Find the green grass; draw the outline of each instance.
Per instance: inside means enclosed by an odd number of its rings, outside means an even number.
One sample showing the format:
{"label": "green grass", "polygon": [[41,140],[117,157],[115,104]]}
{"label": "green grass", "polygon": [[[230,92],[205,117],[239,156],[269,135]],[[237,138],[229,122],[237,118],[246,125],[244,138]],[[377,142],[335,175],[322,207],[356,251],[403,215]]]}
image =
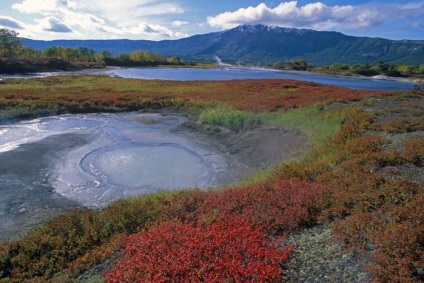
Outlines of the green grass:
{"label": "green grass", "polygon": [[306,107],[293,109],[282,112],[265,113],[260,116],[262,116],[261,120],[267,123],[284,126],[290,126],[299,129],[308,134],[308,143],[313,148],[324,146],[326,142],[330,138],[338,131],[342,122],[346,115],[345,111],[341,110],[325,110],[323,106],[316,105]]}
{"label": "green grass", "polygon": [[[343,121],[349,113],[350,109],[338,110],[330,110],[322,105],[317,105],[275,112],[270,112],[256,113],[238,110],[227,106],[217,105],[217,106],[203,110],[199,117],[199,121],[203,124],[222,126],[231,130],[237,131],[252,125],[261,124],[290,127],[300,130],[308,135],[308,143],[309,149],[301,156],[291,160],[287,163],[303,162],[310,160],[332,164],[334,157],[332,150],[319,150],[325,149],[328,142],[339,129]],[[243,182],[243,184],[258,184],[269,180],[274,177],[274,170],[261,170]],[[326,154],[317,154],[317,152],[324,153]]]}
{"label": "green grass", "polygon": [[300,130],[308,134],[308,145],[313,149],[324,146],[329,139],[338,131],[349,110],[350,109],[338,110],[331,110],[325,109],[325,106],[320,105],[316,105],[276,112],[268,112],[256,113],[239,110],[226,106],[218,104],[212,108],[207,108],[203,110],[198,119],[200,123],[204,124],[222,126],[231,130],[240,130],[249,126],[253,126],[261,123],[278,126],[289,126]]}
{"label": "green grass", "polygon": [[244,128],[258,124],[261,120],[258,114],[253,113],[245,111],[238,110],[227,106],[220,105],[213,108],[207,109],[202,112],[199,117],[199,122],[203,124],[221,126],[234,131],[238,131]]}
{"label": "green grass", "polygon": [[59,111],[59,107],[55,106],[47,107],[39,107],[33,103],[28,103],[26,104],[16,105],[7,107],[4,109],[0,110],[0,121],[11,119],[20,118],[29,118],[50,115],[55,115]]}

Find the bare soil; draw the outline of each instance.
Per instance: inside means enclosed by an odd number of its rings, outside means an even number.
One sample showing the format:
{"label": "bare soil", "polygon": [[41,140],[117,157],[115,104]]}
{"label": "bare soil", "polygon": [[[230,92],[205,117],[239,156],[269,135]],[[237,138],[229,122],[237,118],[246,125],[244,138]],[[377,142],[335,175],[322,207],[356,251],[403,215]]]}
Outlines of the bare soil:
{"label": "bare soil", "polygon": [[257,125],[238,132],[233,132],[222,127],[205,125],[201,125],[192,121],[188,121],[173,131],[178,132],[183,132],[194,140],[201,146],[213,147],[225,154],[229,163],[229,167],[221,178],[223,185],[240,182],[259,171],[272,169],[279,164],[300,155],[306,151],[307,147],[307,138],[306,134],[298,130],[287,127],[278,127],[266,125]]}

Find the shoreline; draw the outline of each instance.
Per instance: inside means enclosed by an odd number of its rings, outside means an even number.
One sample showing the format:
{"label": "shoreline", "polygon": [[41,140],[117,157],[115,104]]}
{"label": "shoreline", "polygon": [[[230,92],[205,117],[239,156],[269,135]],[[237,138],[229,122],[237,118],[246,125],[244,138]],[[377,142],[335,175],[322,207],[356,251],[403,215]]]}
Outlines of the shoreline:
{"label": "shoreline", "polygon": [[310,75],[315,74],[329,77],[348,78],[352,78],[372,80],[383,81],[392,81],[410,83],[418,83],[424,81],[424,78],[406,77],[392,77],[383,75],[365,76],[354,74],[349,75],[337,74],[329,74],[321,72],[309,70],[304,71],[289,69],[277,69],[265,67],[250,67],[225,64],[219,64],[215,66],[204,68],[205,67],[187,66],[168,66],[166,65],[141,67],[111,66],[107,66],[103,68],[83,68],[78,70],[68,71],[57,70],[45,72],[35,72],[11,74],[0,73],[0,80],[5,79],[38,78],[53,76],[70,75],[89,75],[108,76],[113,77],[113,75],[109,75],[106,73],[115,70],[135,68],[156,68],[160,69],[165,68],[180,69],[219,69],[223,68],[246,69],[257,69],[267,71],[272,71],[297,74],[308,74]]}
{"label": "shoreline", "polygon": [[395,81],[399,82],[416,83],[422,81],[424,81],[424,78],[406,77],[394,77],[382,75],[369,76],[365,76],[357,74],[353,74],[345,75],[343,73],[335,74],[330,74],[323,72],[308,70],[303,71],[290,69],[281,69],[265,68],[261,68],[263,69],[267,69],[277,71],[293,73],[298,73],[317,74],[330,77],[352,78],[365,79],[383,81]]}

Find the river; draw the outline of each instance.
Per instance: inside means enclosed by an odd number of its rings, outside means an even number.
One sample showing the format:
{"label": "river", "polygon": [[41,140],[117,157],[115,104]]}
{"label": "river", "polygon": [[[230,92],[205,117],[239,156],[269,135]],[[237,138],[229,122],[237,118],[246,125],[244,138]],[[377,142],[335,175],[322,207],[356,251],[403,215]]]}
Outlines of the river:
{"label": "river", "polygon": [[105,72],[106,75],[126,78],[154,80],[152,79],[165,80],[187,81],[200,80],[233,80],[256,79],[289,79],[314,82],[322,84],[334,85],[348,88],[359,89],[382,90],[410,90],[413,86],[412,82],[378,78],[334,76],[320,74],[302,71],[285,71],[263,68],[254,68],[240,67],[222,66],[224,67],[209,69],[185,68],[129,68],[115,69]]}
{"label": "river", "polygon": [[387,90],[393,91],[412,90],[414,83],[410,81],[387,78],[388,77],[377,77],[373,78],[361,77],[334,76],[302,71],[289,71],[264,68],[243,67],[239,67],[223,64],[221,67],[208,69],[194,68],[145,67],[131,68],[122,68],[110,67],[105,69],[97,70],[89,69],[76,72],[61,72],[39,73],[13,76],[0,74],[0,78],[26,78],[73,74],[107,75],[107,76],[137,79],[156,80],[173,80],[178,81],[233,80],[256,79],[289,79],[314,82],[322,84],[332,85],[354,89]]}

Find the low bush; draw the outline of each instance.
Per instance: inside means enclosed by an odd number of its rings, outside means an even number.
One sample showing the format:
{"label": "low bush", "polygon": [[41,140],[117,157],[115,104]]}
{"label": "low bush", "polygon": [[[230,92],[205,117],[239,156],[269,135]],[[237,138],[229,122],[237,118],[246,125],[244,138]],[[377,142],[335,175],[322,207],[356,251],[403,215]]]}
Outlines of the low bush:
{"label": "low bush", "polygon": [[[397,166],[402,166],[411,163],[417,166],[422,166],[423,154],[423,139],[410,140],[397,150],[385,151],[385,145],[391,142],[387,139],[379,136],[363,135],[365,129],[376,129],[375,125],[372,120],[361,122],[357,119],[348,119],[342,129],[333,141],[333,145],[338,148],[337,160],[334,169],[319,175],[315,181],[326,183],[329,187],[325,192],[321,201],[322,212],[320,216],[322,221],[332,221],[335,233],[343,241],[354,251],[365,253],[371,258],[368,269],[374,276],[374,282],[420,282],[424,277],[423,263],[424,247],[423,210],[424,204],[422,184],[386,174],[387,170],[396,170]],[[389,125],[402,125],[400,121],[394,121]],[[409,130],[400,129],[392,132],[402,133]],[[349,122],[357,120],[353,125]]]}
{"label": "low bush", "polygon": [[[86,210],[79,210],[75,209],[65,215],[54,218],[48,221],[42,226],[31,231],[19,241],[7,242],[0,245],[0,280],[4,279],[8,282],[22,282],[31,278],[39,277],[45,280],[51,278],[54,274],[70,267],[71,273],[75,274],[96,263],[101,259],[106,259],[114,250],[110,243],[116,235],[121,233],[130,234],[143,230],[153,223],[157,223],[161,218],[161,205],[167,197],[167,194],[146,195],[147,196],[129,201],[118,201],[102,211]],[[95,253],[97,257],[90,257]]]}
{"label": "low bush", "polygon": [[417,166],[424,166],[424,138],[420,138],[422,139],[417,139],[409,141],[405,143],[405,149],[402,154],[405,159]]}
{"label": "low bush", "polygon": [[371,129],[377,131],[382,131],[390,133],[406,133],[411,132],[420,131],[424,130],[424,120],[422,119],[413,119],[411,120],[396,120],[372,125]]}
{"label": "low bush", "polygon": [[268,183],[218,191],[203,192],[199,191],[184,191],[170,198],[168,203],[164,208],[164,215],[167,215],[169,219],[176,219],[182,221],[190,221],[199,220],[207,223],[213,221],[218,218],[232,218],[237,216],[263,227],[268,232],[274,233],[286,230],[293,230],[305,225],[309,225],[314,222],[314,217],[319,209],[316,205],[317,199],[321,196],[326,187],[317,184],[300,181],[291,181],[277,180]]}
{"label": "low bush", "polygon": [[315,181],[318,176],[331,169],[331,164],[326,161],[311,161],[310,162],[298,161],[294,161],[287,163],[281,165],[277,167],[274,173],[276,178],[287,179],[291,180],[292,179],[298,179],[311,182]]}
{"label": "low bush", "polygon": [[339,153],[340,158],[345,159],[350,159],[358,155],[363,154],[371,154],[374,152],[382,150],[383,146],[390,143],[390,140],[384,137],[368,135],[369,136],[363,136],[353,139],[348,140],[341,149]]}
{"label": "low bush", "polygon": [[176,222],[164,224],[153,230],[140,234],[133,235],[128,238],[124,252],[124,257],[117,262],[113,270],[105,275],[106,282],[110,283],[165,282],[275,282],[282,279],[281,263],[286,260],[291,250],[291,247],[278,247],[281,242],[277,239],[271,241],[266,237],[261,228],[239,217],[220,219],[209,225],[190,222],[182,224]]}
{"label": "low bush", "polygon": [[[424,263],[423,259],[424,251],[423,245],[424,233],[424,223],[422,215],[423,211],[424,200],[419,184],[398,180],[385,183],[380,179],[380,184],[372,181],[373,187],[369,186],[359,191],[360,184],[357,191],[344,191],[349,197],[350,202],[341,203],[337,201],[332,207],[333,217],[335,212],[342,217],[341,211],[337,211],[337,207],[351,207],[344,217],[334,223],[335,233],[348,244],[353,250],[363,253],[370,253],[372,259],[368,265],[368,270],[372,272],[375,277],[373,282],[420,282],[424,275],[423,267]],[[341,193],[336,195],[334,199],[339,198]]]}
{"label": "low bush", "polygon": [[[283,179],[298,179],[313,182],[322,174],[329,172],[338,164],[346,159],[346,153],[355,155],[347,152],[351,149],[359,150],[354,147],[360,142],[355,143],[354,139],[361,137],[363,129],[369,127],[377,115],[360,109],[354,108],[352,109],[346,109],[343,114],[339,113],[335,115],[338,119],[345,117],[342,126],[337,132],[333,131],[331,136],[326,136],[326,140],[321,142],[316,148],[302,159],[283,164],[277,167],[274,173],[276,177]],[[367,143],[375,143],[374,147],[379,147],[387,141],[378,138],[374,138]],[[371,144],[367,145],[361,145],[363,151]]]}

